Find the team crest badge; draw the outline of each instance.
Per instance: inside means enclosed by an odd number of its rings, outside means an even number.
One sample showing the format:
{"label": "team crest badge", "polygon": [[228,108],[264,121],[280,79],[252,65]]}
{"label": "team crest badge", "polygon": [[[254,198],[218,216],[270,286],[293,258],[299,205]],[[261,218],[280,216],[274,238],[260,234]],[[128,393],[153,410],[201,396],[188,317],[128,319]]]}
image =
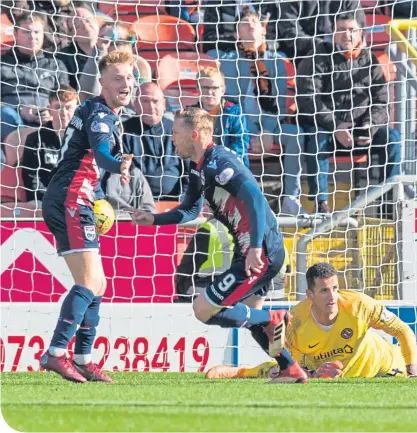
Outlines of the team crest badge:
{"label": "team crest badge", "polygon": [[91,130],[92,132],[96,132],[109,133],[110,131],[109,125],[103,122],[93,121],[91,125]]}
{"label": "team crest badge", "polygon": [[220,174],[215,177],[215,180],[221,185],[226,185],[229,181],[234,175],[234,170],[231,168],[225,168]]}
{"label": "team crest badge", "polygon": [[341,333],[341,337],[345,339],[350,339],[353,335],[353,330],[350,328],[344,328]]}
{"label": "team crest badge", "polygon": [[89,225],[91,226],[85,226],[84,229],[84,234],[86,239],[90,241],[93,241],[96,237],[96,229],[94,225]]}

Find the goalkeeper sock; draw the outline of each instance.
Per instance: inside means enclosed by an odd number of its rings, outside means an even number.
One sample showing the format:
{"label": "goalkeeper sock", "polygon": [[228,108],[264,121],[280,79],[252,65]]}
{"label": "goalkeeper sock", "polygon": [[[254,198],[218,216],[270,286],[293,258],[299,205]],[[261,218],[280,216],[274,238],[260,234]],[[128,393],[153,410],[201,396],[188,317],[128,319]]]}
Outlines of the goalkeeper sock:
{"label": "goalkeeper sock", "polygon": [[231,328],[235,327],[240,328],[242,327],[249,328],[256,325],[266,326],[270,320],[270,316],[268,310],[259,310],[251,308],[244,304],[238,303],[232,308],[228,308],[221,311],[209,319],[205,324],[214,325],[218,325],[224,328]]}
{"label": "goalkeeper sock", "polygon": [[94,299],[94,294],[88,289],[82,286],[74,285],[65,298],[61,308],[60,314],[50,345],[49,352],[53,355],[57,353],[55,349],[66,349],[71,339],[77,331],[77,328],[81,323],[88,307]]}
{"label": "goalkeeper sock", "polygon": [[99,311],[102,299],[102,296],[95,296],[85,312],[84,318],[76,334],[74,353],[74,361],[78,364],[88,364],[91,360],[91,353],[96,334],[96,329],[99,323],[100,316],[99,315]]}

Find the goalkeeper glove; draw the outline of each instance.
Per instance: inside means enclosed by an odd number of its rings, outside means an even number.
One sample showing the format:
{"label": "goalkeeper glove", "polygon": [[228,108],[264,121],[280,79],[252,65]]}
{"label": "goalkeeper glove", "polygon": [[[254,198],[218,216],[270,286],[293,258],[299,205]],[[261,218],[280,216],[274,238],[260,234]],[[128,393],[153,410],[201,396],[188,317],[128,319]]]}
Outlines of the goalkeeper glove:
{"label": "goalkeeper glove", "polygon": [[313,374],[313,378],[332,379],[337,378],[341,375],[343,367],[343,364],[339,361],[335,361],[337,362],[327,362],[325,363],[316,370]]}

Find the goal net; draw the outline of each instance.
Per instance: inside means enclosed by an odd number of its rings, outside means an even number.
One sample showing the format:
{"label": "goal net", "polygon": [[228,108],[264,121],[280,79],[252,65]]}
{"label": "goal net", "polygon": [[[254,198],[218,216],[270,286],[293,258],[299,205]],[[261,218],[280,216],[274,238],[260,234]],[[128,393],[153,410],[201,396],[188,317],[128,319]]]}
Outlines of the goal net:
{"label": "goal net", "polygon": [[[359,28],[343,27],[347,21],[333,19],[348,11],[314,8],[315,1],[308,2],[268,1],[168,1],[158,0],[70,2],[47,9],[36,1],[35,9],[23,10],[21,1],[2,2],[1,57],[1,316],[0,371],[38,371],[40,355],[45,351],[52,336],[61,302],[74,283],[64,260],[57,255],[55,241],[42,219],[41,202],[48,171],[56,164],[65,120],[64,109],[72,98],[50,98],[61,88],[73,87],[81,101],[101,93],[97,63],[107,49],[131,50],[136,57],[135,89],[152,80],[163,93],[166,106],[163,120],[146,124],[146,95],[134,92],[136,101],[122,113],[124,136],[142,144],[135,160],[150,186],[158,213],[171,209],[182,199],[189,176],[170,141],[174,111],[194,104],[210,108],[215,119],[215,142],[235,150],[250,168],[278,220],[289,256],[285,277],[276,277],[268,291],[264,308],[290,308],[305,296],[307,267],[321,260],[332,264],[338,272],[340,287],[360,291],[382,302],[416,331],[417,279],[417,192],[416,21],[396,1],[362,1],[354,16]],[[100,366],[112,371],[137,371],[202,372],[217,364],[254,364],[265,357],[246,331],[206,326],[195,319],[190,301],[230,262],[232,244],[217,225],[208,241],[198,244],[195,237],[205,222],[211,211],[205,209],[197,220],[186,226],[134,227],[120,202],[122,194],[111,201],[122,208],[112,230],[101,238],[101,253],[107,281],[93,358]],[[143,205],[142,192],[134,191],[129,199],[138,206]],[[220,108],[208,103],[221,92]],[[343,48],[346,38],[355,46]]]}

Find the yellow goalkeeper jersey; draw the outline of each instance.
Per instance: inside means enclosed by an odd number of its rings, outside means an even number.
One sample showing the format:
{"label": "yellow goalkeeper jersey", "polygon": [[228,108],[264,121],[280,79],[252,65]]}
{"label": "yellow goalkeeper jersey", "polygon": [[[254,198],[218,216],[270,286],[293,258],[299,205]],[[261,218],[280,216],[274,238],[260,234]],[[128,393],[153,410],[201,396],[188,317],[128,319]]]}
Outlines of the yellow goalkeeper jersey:
{"label": "yellow goalkeeper jersey", "polygon": [[[415,336],[410,327],[389,311],[384,306],[368,296],[354,291],[346,290],[340,290],[338,303],[339,311],[336,321],[329,327],[320,327],[311,314],[311,301],[307,299],[303,300],[295,307],[291,311],[293,318],[287,332],[287,341],[288,347],[295,359],[303,366],[313,371],[326,362],[339,361],[343,363],[343,370],[342,377],[368,377],[397,375],[406,376],[406,365],[417,363],[417,352]],[[387,341],[377,333],[369,330],[371,328],[382,330],[398,339],[400,347],[394,345]]]}

